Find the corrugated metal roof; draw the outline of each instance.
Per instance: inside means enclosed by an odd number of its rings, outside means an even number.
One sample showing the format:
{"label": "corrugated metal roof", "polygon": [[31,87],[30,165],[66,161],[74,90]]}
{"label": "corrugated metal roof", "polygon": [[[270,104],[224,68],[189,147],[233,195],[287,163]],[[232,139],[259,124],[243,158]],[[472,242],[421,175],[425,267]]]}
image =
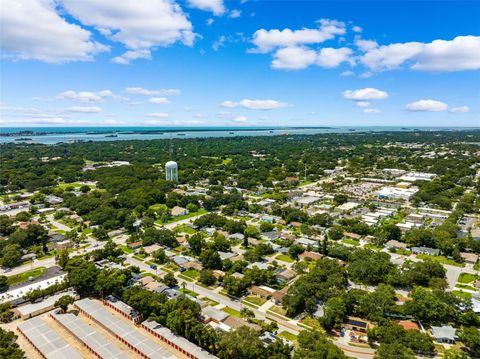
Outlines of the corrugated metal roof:
{"label": "corrugated metal roof", "polygon": [[198,358],[204,359],[213,359],[217,358],[217,357],[209,353],[193,343],[182,337],[175,334],[169,329],[161,325],[154,321],[146,320],[142,324],[146,327],[152,330],[173,343],[179,347],[192,354]]}
{"label": "corrugated metal roof", "polygon": [[43,320],[39,317],[37,317],[29,320],[18,325],[18,329],[23,333],[42,355],[48,359],[82,359],[82,356],[73,348],[56,332]]}
{"label": "corrugated metal roof", "polygon": [[128,324],[114,316],[113,314],[106,310],[103,306],[92,300],[86,298],[75,302],[75,305],[83,311],[87,313],[99,323],[127,342],[146,356],[153,359],[172,359],[177,357],[169,353],[159,345],[142,333],[132,324]]}
{"label": "corrugated metal roof", "polygon": [[103,358],[106,359],[127,359],[130,357],[127,355],[111,341],[103,335],[99,333],[82,320],[73,314],[69,313],[65,314],[59,314],[53,313],[52,316],[60,323],[64,326],[71,332],[81,341]]}

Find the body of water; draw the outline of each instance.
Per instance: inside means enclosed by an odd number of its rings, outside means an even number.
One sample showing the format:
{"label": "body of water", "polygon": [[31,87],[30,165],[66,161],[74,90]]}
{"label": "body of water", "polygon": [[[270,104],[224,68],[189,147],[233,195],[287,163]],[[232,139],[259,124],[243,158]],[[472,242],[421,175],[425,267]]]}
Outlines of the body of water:
{"label": "body of water", "polygon": [[[418,130],[422,131],[445,130],[468,130],[468,128],[448,128],[392,127],[369,126],[365,127],[261,127],[243,127],[239,128],[219,127],[76,127],[58,127],[24,128],[5,127],[0,129],[0,143],[37,143],[46,144],[69,143],[77,141],[106,141],[129,140],[143,140],[181,138],[233,137],[238,136],[265,136],[311,134],[334,133],[374,132],[397,131],[411,131]],[[23,134],[22,131],[31,131],[35,134]]]}

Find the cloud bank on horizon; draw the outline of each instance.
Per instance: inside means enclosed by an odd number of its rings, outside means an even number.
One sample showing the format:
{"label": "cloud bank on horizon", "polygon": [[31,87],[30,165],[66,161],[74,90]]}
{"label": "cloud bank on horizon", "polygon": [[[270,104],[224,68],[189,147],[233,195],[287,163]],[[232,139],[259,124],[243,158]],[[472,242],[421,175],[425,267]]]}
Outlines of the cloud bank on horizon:
{"label": "cloud bank on horizon", "polygon": [[[74,125],[266,125],[325,125],[411,125],[479,126],[480,37],[479,28],[467,20],[480,16],[480,5],[469,2],[442,2],[430,18],[421,17],[423,2],[383,5],[353,2],[346,6],[331,3],[294,5],[285,2],[265,3],[248,1],[196,0],[4,0],[2,4],[0,40],[3,65],[0,109],[1,126]],[[451,21],[438,26],[445,18]]]}

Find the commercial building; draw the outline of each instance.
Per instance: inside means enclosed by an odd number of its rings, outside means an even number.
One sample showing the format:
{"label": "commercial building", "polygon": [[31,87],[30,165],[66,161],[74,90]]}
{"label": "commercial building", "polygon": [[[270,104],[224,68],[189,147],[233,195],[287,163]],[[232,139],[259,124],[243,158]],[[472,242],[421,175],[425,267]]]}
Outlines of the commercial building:
{"label": "commercial building", "polygon": [[433,173],[413,172],[409,172],[405,174],[398,178],[398,180],[410,182],[413,182],[421,180],[426,181],[430,181],[437,176]]}
{"label": "commercial building", "polygon": [[34,317],[47,312],[55,308],[54,303],[62,297],[67,295],[76,298],[77,294],[73,290],[71,291],[63,292],[50,296],[43,300],[39,302],[32,303],[20,306],[15,308],[15,312],[24,320]]}

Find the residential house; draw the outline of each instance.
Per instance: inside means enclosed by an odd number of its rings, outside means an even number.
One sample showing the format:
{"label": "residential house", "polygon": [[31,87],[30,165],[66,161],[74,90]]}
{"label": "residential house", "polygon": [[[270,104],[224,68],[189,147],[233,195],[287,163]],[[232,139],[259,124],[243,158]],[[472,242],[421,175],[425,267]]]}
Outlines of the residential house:
{"label": "residential house", "polygon": [[452,344],[456,342],[457,338],[456,333],[456,329],[449,325],[444,325],[440,327],[436,326],[432,326],[431,328],[432,332],[432,335],[437,342],[439,343],[443,343]]}
{"label": "residential house", "polygon": [[269,298],[276,292],[273,289],[265,286],[256,286],[254,285],[248,289],[249,293],[253,295],[256,295],[263,298]]}
{"label": "residential house", "polygon": [[371,323],[367,320],[362,319],[357,317],[350,316],[346,316],[343,322],[344,325],[346,329],[353,330],[361,332],[366,333],[369,328],[371,327]]}
{"label": "residential house", "polygon": [[474,264],[478,261],[479,257],[477,254],[473,253],[461,252],[460,255],[465,261],[467,263]]}
{"label": "residential house", "polygon": [[321,258],[322,256],[321,254],[314,252],[308,251],[306,251],[302,253],[297,257],[301,260],[311,260],[315,261]]}
{"label": "residential house", "polygon": [[283,283],[288,283],[292,280],[297,276],[297,274],[294,270],[286,268],[282,269],[279,269],[276,274],[276,278],[278,282]]}
{"label": "residential house", "polygon": [[414,254],[423,254],[427,255],[436,256],[440,254],[440,250],[427,247],[414,247],[413,246],[412,251]]}
{"label": "residential house", "polygon": [[182,216],[188,214],[188,210],[185,208],[177,206],[176,206],[171,209],[171,215],[174,217]]}

